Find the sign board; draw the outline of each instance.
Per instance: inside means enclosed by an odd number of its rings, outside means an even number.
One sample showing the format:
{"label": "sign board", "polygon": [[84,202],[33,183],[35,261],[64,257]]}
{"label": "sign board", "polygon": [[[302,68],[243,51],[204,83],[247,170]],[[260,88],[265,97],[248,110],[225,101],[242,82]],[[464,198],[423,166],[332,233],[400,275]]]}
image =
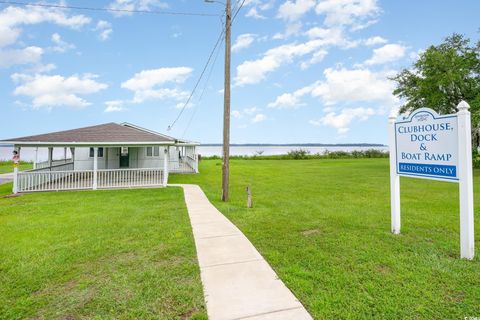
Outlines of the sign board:
{"label": "sign board", "polygon": [[399,234],[401,218],[400,211],[400,176],[404,176],[453,182],[457,182],[459,186],[460,222],[460,258],[474,259],[473,188],[471,131],[471,117],[468,104],[463,101],[457,107],[458,111],[456,114],[444,115],[437,114],[434,110],[426,108],[419,109],[406,116],[390,117],[390,135],[389,139],[390,151],[391,224],[392,233]]}
{"label": "sign board", "polygon": [[448,181],[458,182],[458,130],[457,115],[455,114],[440,116],[433,110],[426,108],[422,108],[415,111],[407,117],[401,117],[395,123],[395,135],[396,171],[398,175],[425,178]]}

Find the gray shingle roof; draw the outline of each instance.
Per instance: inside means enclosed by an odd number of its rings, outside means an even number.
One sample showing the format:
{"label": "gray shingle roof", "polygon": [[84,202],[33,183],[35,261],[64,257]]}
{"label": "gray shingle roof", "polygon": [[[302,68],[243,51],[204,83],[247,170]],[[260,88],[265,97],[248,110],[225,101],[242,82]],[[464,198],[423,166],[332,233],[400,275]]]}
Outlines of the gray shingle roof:
{"label": "gray shingle roof", "polygon": [[16,138],[0,140],[0,142],[39,143],[100,143],[104,142],[121,143],[133,143],[144,142],[159,143],[164,142],[169,144],[177,142],[175,138],[164,135],[129,124],[106,123],[98,125],[69,130],[50,133]]}

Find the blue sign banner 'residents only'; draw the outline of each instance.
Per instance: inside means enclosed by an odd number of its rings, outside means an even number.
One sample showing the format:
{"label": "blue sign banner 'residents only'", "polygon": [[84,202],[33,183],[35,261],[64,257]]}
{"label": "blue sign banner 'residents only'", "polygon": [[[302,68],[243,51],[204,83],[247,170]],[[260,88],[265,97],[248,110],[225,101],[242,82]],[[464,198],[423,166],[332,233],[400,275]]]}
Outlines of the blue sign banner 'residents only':
{"label": "blue sign banner 'residents only'", "polygon": [[444,115],[438,115],[434,110],[427,108],[421,108],[413,112],[407,117],[400,117],[395,123],[396,172],[399,175],[447,181],[458,182],[458,123],[456,114]]}

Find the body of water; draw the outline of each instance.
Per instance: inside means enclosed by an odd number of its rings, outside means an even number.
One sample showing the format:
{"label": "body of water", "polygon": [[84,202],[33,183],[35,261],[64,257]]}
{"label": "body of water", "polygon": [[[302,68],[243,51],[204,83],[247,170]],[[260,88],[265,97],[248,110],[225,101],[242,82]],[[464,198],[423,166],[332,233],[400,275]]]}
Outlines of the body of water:
{"label": "body of water", "polygon": [[[323,154],[327,151],[345,151],[349,152],[354,151],[362,151],[371,149],[380,150],[385,152],[389,151],[387,146],[331,146],[327,147],[323,146],[294,146],[253,146],[243,145],[241,146],[231,146],[230,153],[232,156],[237,155],[241,155],[250,156],[262,154],[263,155],[275,155],[286,154],[290,151],[300,149],[307,150],[312,154]],[[203,156],[221,156],[222,152],[222,146],[198,146],[198,153]],[[25,161],[33,161],[35,157],[35,148],[22,148],[21,155],[21,159]],[[0,147],[0,160],[8,160],[12,158],[13,147]],[[38,155],[39,161],[46,161],[48,156],[47,148],[39,148]],[[54,159],[63,159],[63,148],[54,148]],[[67,157],[71,156],[69,151],[67,148]]]}

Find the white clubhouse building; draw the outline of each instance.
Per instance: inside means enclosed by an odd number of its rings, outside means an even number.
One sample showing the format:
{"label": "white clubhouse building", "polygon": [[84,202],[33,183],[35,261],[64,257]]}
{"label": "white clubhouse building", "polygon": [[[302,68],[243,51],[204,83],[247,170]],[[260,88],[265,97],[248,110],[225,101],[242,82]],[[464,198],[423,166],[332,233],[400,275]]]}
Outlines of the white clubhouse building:
{"label": "white clubhouse building", "polygon": [[[23,148],[48,148],[48,160],[43,162],[34,161],[34,168],[30,170],[16,173],[14,179],[14,192],[54,191],[65,190],[122,188],[164,186],[168,183],[168,176],[170,172],[179,173],[198,173],[198,157],[196,151],[197,143],[178,139],[128,123],[109,123],[99,125],[70,130],[3,140],[0,143],[13,145],[20,155]],[[53,148],[63,148],[63,159],[53,159]]]}

